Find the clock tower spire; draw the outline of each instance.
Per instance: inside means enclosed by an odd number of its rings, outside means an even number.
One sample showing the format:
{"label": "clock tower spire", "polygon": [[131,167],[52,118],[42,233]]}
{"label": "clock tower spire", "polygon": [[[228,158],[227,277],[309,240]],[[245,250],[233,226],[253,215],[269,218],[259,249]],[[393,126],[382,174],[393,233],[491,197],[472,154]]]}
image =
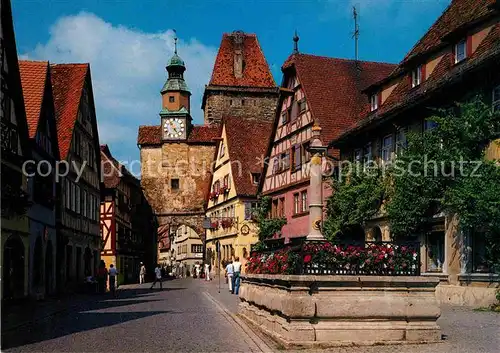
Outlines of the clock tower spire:
{"label": "clock tower spire", "polygon": [[162,99],[162,109],[160,113],[162,123],[163,137],[164,140],[179,140],[186,139],[191,127],[190,104],[190,98],[191,94],[187,85],[184,79],[184,73],[186,69],[184,62],[177,53],[177,35],[174,29],[174,54],[170,59],[166,67],[168,74],[168,78],[161,91]]}

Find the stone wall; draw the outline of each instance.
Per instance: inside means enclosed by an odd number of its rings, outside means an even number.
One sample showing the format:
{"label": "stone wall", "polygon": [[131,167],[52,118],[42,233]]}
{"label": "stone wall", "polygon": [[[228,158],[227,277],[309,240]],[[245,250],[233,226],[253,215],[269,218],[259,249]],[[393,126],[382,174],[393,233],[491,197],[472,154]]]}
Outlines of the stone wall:
{"label": "stone wall", "polygon": [[[204,210],[204,198],[209,186],[213,159],[215,151],[215,145],[198,145],[179,142],[164,144],[160,147],[142,147],[141,152],[141,185],[144,189],[145,195],[157,216],[160,225],[167,224],[174,218],[180,223],[190,226],[198,232],[201,232],[202,217]],[[172,179],[179,179],[179,190],[172,190]]]}
{"label": "stone wall", "polygon": [[226,116],[258,117],[266,120],[273,121],[275,117],[275,111],[277,103],[277,94],[263,93],[242,92],[234,91],[229,92],[223,91],[206,91],[206,102],[204,110],[204,120],[207,124],[220,121]]}
{"label": "stone wall", "polygon": [[243,276],[240,291],[240,315],[250,321],[285,345],[317,346],[334,345],[362,345],[436,342],[441,340],[440,329],[436,322],[440,315],[440,310],[435,295],[435,288],[438,283],[438,279],[418,277],[356,276],[306,276],[284,275],[254,275]]}

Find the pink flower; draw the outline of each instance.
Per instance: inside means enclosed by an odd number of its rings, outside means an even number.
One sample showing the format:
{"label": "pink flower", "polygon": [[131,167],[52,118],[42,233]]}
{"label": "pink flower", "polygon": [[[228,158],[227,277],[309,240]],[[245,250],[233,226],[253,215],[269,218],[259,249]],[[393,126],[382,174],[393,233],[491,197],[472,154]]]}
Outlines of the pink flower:
{"label": "pink flower", "polygon": [[306,263],[306,264],[310,262],[311,262],[312,258],[311,255],[308,254],[304,256],[304,263]]}

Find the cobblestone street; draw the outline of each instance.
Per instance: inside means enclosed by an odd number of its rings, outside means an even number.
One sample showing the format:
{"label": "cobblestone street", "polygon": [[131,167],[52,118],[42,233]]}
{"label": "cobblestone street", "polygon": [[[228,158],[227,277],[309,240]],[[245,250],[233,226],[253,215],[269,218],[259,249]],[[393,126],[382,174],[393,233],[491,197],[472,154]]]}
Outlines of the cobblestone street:
{"label": "cobblestone street", "polygon": [[[8,352],[144,352],[246,352],[259,350],[253,341],[210,300],[204,292],[209,291],[217,293],[215,281],[209,283],[199,280],[186,279],[164,282],[164,291],[149,289],[150,284],[139,286],[124,286],[120,288],[118,298],[113,299],[108,296],[94,296],[67,310],[41,320],[33,324],[2,332],[2,350]],[[228,297],[235,303],[238,298]]]}
{"label": "cobblestone street", "polygon": [[[223,279],[219,293],[217,276],[213,281],[182,279],[164,282],[164,290],[149,290],[149,285],[120,286],[118,299],[112,299],[108,296],[79,297],[77,301],[64,312],[58,306],[53,314],[32,324],[10,329],[2,333],[2,350],[9,352],[204,352],[248,352],[278,350],[284,349],[259,334],[246,334],[238,324],[243,322],[233,315],[237,311],[238,298],[229,293]],[[439,320],[445,340],[441,344],[417,345],[333,348],[326,350],[306,350],[301,352],[374,353],[392,352],[405,353],[496,353],[500,344],[500,317],[497,313],[477,312],[463,308],[443,307],[443,314]]]}

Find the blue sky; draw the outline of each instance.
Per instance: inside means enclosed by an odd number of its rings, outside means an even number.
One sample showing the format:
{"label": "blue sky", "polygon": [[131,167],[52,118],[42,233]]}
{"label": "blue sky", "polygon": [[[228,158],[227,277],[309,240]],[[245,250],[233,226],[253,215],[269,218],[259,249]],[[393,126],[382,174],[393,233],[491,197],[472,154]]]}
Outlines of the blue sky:
{"label": "blue sky", "polygon": [[281,81],[280,66],[291,52],[293,32],[296,28],[300,37],[299,50],[306,53],[351,59],[354,55],[352,6],[357,5],[360,16],[360,59],[398,63],[448,5],[451,0],[290,0],[241,0],[227,1],[205,0],[157,0],[86,0],[74,1],[12,0],[18,52],[24,58],[56,62],[90,62],[101,142],[109,144],[112,152],[120,161],[138,160],[139,153],[136,143],[138,125],[159,124],[160,97],[159,92],[166,78],[164,67],[172,51],[172,29],[176,29],[180,39],[179,53],[187,65],[187,82],[192,91],[192,114],[196,123],[202,123],[201,100],[204,85],[208,83],[215,55],[223,33],[239,29],[257,34],[265,55],[277,82]]}

